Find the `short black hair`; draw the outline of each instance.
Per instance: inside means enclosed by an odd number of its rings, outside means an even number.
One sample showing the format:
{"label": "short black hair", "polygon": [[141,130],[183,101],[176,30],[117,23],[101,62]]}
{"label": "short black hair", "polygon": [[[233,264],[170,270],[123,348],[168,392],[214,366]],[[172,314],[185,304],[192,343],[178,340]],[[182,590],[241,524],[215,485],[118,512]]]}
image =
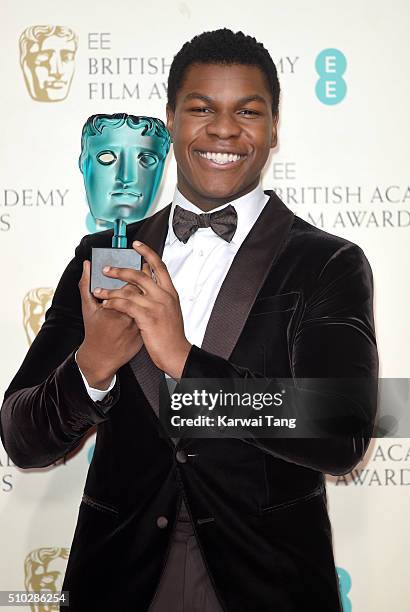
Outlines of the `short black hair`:
{"label": "short black hair", "polygon": [[266,79],[272,98],[272,111],[275,116],[278,112],[280,89],[276,66],[266,48],[254,38],[239,31],[235,33],[231,29],[224,28],[213,31],[208,31],[196,36],[190,41],[186,42],[175,56],[171,65],[168,80],[168,106],[175,112],[177,94],[182,85],[184,77],[189,66],[193,64],[221,64],[230,65],[239,64],[256,66],[260,68]]}

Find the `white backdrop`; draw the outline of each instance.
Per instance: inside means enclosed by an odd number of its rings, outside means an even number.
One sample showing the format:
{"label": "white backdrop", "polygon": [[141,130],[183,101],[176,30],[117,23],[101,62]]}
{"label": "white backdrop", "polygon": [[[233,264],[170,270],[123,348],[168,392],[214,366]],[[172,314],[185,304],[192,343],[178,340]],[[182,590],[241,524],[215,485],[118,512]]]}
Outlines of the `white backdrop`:
{"label": "white backdrop", "polygon": [[[165,118],[166,84],[171,58],[186,40],[205,30],[224,26],[245,31],[263,42],[277,64],[283,93],[278,147],[264,173],[263,185],[276,188],[288,206],[303,218],[361,245],[371,263],[375,281],[377,335],[381,362],[381,377],[409,378],[410,351],[408,310],[410,287],[408,280],[410,193],[408,178],[409,139],[409,4],[405,1],[358,0],[352,2],[288,0],[284,2],[257,0],[232,3],[160,0],[153,4],[124,0],[113,2],[1,0],[2,135],[0,189],[0,241],[3,291],[1,325],[2,365],[0,372],[0,389],[3,393],[26,353],[30,336],[35,335],[35,322],[82,236],[89,231],[86,225],[87,208],[78,162],[81,126],[92,113],[128,112]],[[374,440],[364,462],[345,478],[329,479],[328,491],[336,557],[347,611],[405,612],[410,594],[408,575],[410,444],[405,438]],[[41,559],[43,548],[55,548],[53,565],[63,574],[93,443],[92,437],[75,457],[55,468],[25,471],[15,468],[0,446],[0,590],[23,589],[31,574],[27,554]],[[65,99],[51,103],[31,97],[20,66],[19,39],[26,27],[46,24],[71,28],[78,38],[78,48],[67,64],[74,70],[71,86],[56,92]],[[155,210],[169,203],[175,186],[175,165],[171,154]],[[49,287],[36,309],[29,291]],[[30,316],[23,321],[23,301]],[[307,602],[307,609],[314,609],[314,602]]]}

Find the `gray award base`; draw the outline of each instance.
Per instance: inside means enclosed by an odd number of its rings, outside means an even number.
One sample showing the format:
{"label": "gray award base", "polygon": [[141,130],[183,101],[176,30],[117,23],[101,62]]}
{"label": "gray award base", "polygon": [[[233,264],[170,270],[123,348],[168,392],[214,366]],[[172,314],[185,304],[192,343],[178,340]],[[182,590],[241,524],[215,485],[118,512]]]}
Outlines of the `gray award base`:
{"label": "gray award base", "polygon": [[96,287],[108,289],[116,289],[123,286],[127,283],[118,279],[108,277],[101,271],[105,266],[109,266],[125,268],[132,268],[137,270],[141,270],[141,256],[134,249],[116,248],[92,248],[90,289],[92,293]]}

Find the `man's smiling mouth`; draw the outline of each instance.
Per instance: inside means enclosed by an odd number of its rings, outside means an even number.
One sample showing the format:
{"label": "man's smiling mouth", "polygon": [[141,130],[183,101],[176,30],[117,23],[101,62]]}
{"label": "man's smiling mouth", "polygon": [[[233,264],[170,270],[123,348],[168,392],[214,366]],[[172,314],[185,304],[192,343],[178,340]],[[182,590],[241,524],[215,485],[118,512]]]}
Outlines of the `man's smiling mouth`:
{"label": "man's smiling mouth", "polygon": [[202,158],[217,164],[220,165],[226,165],[234,163],[245,159],[248,155],[228,152],[221,153],[223,152],[199,151],[197,151],[198,155]]}

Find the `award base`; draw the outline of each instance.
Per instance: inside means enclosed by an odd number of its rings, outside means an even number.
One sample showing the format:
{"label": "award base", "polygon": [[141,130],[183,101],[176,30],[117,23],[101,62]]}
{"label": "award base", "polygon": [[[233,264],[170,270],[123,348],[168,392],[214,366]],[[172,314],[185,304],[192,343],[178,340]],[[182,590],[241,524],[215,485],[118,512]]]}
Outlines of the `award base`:
{"label": "award base", "polygon": [[124,281],[107,277],[102,271],[105,266],[109,266],[125,268],[132,268],[137,270],[141,270],[141,256],[134,249],[120,248],[92,248],[91,267],[90,290],[92,293],[96,287],[107,289],[115,289],[120,288],[126,284]]}

